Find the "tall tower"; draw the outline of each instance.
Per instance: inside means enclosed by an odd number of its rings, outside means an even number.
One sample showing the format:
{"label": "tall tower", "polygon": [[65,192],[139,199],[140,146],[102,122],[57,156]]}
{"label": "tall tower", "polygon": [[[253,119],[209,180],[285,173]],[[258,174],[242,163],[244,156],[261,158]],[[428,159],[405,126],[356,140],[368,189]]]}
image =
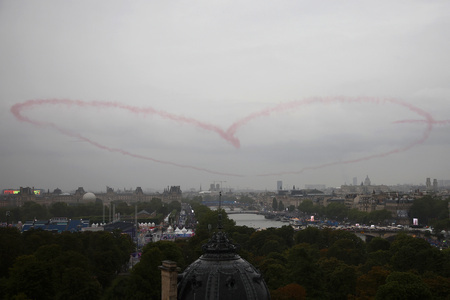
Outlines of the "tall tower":
{"label": "tall tower", "polygon": [[277,181],[277,189],[278,191],[282,190],[282,181]]}
{"label": "tall tower", "polygon": [[426,178],[426,189],[427,191],[431,190],[431,179],[430,178]]}

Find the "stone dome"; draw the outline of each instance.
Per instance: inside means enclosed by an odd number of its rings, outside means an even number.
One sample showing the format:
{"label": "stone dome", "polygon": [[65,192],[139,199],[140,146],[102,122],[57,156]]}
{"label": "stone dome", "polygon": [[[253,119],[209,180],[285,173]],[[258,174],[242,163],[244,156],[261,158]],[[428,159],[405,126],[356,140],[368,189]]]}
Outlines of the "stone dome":
{"label": "stone dome", "polygon": [[251,264],[236,254],[237,246],[231,243],[224,232],[220,231],[213,235],[209,242],[202,247],[204,254],[196,261],[186,268],[186,270],[178,276],[178,299],[252,299],[259,300],[270,299],[270,294],[266,284],[260,272]]}
{"label": "stone dome", "polygon": [[82,198],[83,201],[95,201],[96,199],[96,198],[95,194],[91,192],[88,192],[84,194]]}

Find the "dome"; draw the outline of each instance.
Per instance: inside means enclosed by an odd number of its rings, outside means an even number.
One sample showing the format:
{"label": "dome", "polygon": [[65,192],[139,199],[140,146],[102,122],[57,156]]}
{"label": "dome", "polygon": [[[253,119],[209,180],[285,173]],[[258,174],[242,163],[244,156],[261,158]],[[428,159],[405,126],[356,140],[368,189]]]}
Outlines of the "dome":
{"label": "dome", "polygon": [[88,192],[84,194],[82,198],[83,201],[95,201],[96,199],[96,197],[94,193]]}
{"label": "dome", "polygon": [[220,231],[213,235],[209,242],[202,247],[204,254],[196,261],[186,268],[184,272],[179,275],[178,282],[178,299],[253,299],[257,300],[270,299],[270,294],[266,284],[262,276],[256,268],[237,254],[236,255],[237,246],[231,243],[224,232]]}

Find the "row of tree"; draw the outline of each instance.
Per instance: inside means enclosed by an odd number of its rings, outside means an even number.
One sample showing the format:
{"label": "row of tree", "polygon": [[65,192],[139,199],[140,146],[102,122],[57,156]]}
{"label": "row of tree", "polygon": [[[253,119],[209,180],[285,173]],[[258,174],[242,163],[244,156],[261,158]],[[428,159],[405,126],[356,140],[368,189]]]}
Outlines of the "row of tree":
{"label": "row of tree", "polygon": [[40,230],[32,230],[22,233],[12,227],[2,227],[0,231],[0,299],[100,299],[104,293],[129,260],[130,254],[134,249],[134,245],[130,237],[119,232],[85,232],[75,233],[65,232],[57,234]]}
{"label": "row of tree", "polygon": [[[82,218],[86,218],[97,223],[102,222],[104,213],[106,216],[106,221],[108,221],[108,216],[111,214],[112,204],[105,208],[101,200],[90,203],[70,204],[62,202],[56,202],[48,206],[39,204],[32,201],[27,201],[20,207],[4,207],[0,208],[0,220],[10,223],[16,223],[20,221],[24,222],[34,220],[47,220],[53,217],[66,217],[71,219]],[[175,210],[178,212],[181,211],[181,203],[178,201],[173,201],[169,203],[165,203],[159,198],[154,198],[149,202],[142,202],[136,203],[138,212],[144,210],[150,213],[156,212],[153,221],[159,223],[171,212]],[[115,205],[115,212],[129,218],[134,219],[134,214],[136,209],[135,205],[129,205],[123,201],[117,201],[110,203]]]}

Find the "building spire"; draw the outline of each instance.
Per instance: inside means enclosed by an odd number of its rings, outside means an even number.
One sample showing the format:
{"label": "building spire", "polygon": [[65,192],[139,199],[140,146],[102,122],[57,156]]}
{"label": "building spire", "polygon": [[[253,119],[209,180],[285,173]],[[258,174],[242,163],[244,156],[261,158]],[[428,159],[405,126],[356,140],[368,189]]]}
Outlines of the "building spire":
{"label": "building spire", "polygon": [[222,220],[221,205],[221,201],[222,193],[220,190],[219,195],[219,200],[218,217],[218,227],[219,231],[222,231],[223,227]]}

